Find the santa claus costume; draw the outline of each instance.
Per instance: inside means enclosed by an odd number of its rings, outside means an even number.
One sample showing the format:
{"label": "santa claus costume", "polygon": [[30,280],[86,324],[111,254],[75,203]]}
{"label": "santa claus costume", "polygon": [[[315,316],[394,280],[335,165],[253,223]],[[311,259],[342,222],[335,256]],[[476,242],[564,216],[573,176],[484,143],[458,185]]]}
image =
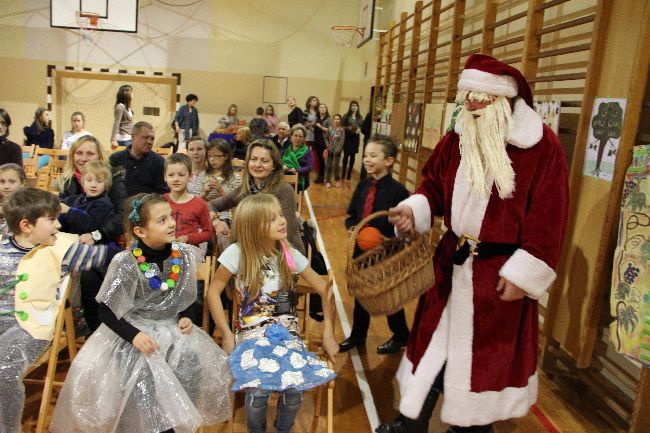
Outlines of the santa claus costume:
{"label": "santa claus costume", "polygon": [[[470,185],[466,153],[460,144],[464,125],[457,121],[455,128],[441,139],[422,170],[422,183],[416,193],[401,203],[412,208],[416,230],[422,232],[429,229],[434,216],[442,216],[448,230],[441,240],[434,256],[435,284],[419,301],[408,345],[396,375],[400,390],[399,412],[410,419],[418,419],[437,377],[437,384],[445,384],[441,420],[454,426],[473,426],[488,425],[495,421],[524,416],[536,400],[538,388],[536,369],[538,342],[538,300],[555,279],[554,269],[560,257],[568,210],[568,190],[566,157],[558,138],[533,109],[530,88],[519,71],[489,56],[472,55],[468,59],[458,85],[458,89],[504,97],[513,109],[508,124],[505,149],[514,173],[513,189],[503,193],[488,170],[486,176],[488,186],[486,194],[478,194]],[[526,292],[522,300],[503,301],[496,289],[501,276]]]}

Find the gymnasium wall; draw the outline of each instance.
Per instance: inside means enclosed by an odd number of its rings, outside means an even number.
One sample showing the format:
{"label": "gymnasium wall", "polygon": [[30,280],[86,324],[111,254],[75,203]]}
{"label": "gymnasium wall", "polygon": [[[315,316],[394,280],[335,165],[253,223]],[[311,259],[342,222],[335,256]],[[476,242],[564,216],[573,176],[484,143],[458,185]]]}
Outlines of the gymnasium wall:
{"label": "gymnasium wall", "polygon": [[[301,107],[309,95],[316,95],[329,106],[332,112],[346,110],[350,100],[359,98],[369,91],[359,85],[362,72],[361,51],[339,47],[333,41],[330,30],[331,25],[357,23],[358,3],[345,0],[322,1],[304,0],[230,2],[221,0],[203,1],[189,7],[170,7],[156,1],[140,0],[138,33],[97,32],[92,41],[84,40],[76,30],[49,28],[49,0],[4,0],[0,17],[0,57],[3,78],[0,82],[0,105],[8,109],[14,124],[10,137],[19,143],[22,139],[21,127],[32,123],[35,108],[46,105],[46,68],[48,64],[170,72],[182,74],[181,94],[198,93],[202,127],[209,134],[230,103],[238,103],[241,118],[253,117],[256,106],[263,105],[263,76],[288,77],[287,94],[295,96]],[[60,129],[69,127],[67,119],[53,119],[58,138],[61,134]],[[287,105],[274,104],[277,114],[287,116]],[[106,104],[112,107],[115,95],[106,95]]]}

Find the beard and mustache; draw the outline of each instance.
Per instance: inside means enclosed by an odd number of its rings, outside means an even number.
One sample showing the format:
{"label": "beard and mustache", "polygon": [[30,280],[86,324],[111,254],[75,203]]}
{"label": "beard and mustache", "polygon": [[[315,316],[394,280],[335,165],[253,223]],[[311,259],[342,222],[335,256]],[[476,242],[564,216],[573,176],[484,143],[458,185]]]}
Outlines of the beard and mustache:
{"label": "beard and mustache", "polygon": [[[506,97],[498,96],[491,104],[480,110],[468,111],[464,105],[459,113],[456,121],[460,134],[460,147],[461,157],[465,165],[465,174],[470,186],[470,192],[484,197],[489,196],[494,182],[501,199],[511,198],[515,188],[515,176],[511,161],[506,150],[509,127],[512,123],[512,111],[509,102]],[[486,101],[495,98],[489,95],[472,92],[470,98],[477,101]],[[460,90],[456,100],[464,104],[469,92]]]}

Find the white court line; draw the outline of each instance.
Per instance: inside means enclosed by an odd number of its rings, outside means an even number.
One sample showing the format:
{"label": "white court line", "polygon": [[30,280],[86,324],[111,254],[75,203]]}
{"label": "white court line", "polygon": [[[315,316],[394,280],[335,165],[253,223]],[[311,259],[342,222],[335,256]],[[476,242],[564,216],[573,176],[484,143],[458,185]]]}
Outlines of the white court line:
{"label": "white court line", "polygon": [[[360,357],[356,348],[349,351],[357,379],[362,396],[368,419],[371,427],[372,432],[379,426],[379,420],[378,415],[374,401],[365,373]],[[316,239],[319,250],[323,256],[327,269],[331,269],[330,263],[327,254],[320,232],[310,199],[308,191],[304,191],[304,197],[309,211],[310,217],[314,224],[316,232]],[[335,278],[333,281],[333,290],[338,314],[344,334],[345,335],[350,335],[351,329],[338,288]]]}

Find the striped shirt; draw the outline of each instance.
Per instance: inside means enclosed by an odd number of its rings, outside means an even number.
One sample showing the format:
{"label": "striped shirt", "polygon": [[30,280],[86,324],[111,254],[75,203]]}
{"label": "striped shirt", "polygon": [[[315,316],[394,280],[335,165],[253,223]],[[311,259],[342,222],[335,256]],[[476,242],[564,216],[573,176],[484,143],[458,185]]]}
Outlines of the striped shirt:
{"label": "striped shirt", "polygon": [[[24,248],[17,244],[13,236],[10,236],[0,241],[0,313],[14,310],[15,300],[15,286],[5,292],[5,287],[16,278],[16,272],[19,262],[25,255],[31,251],[31,248]],[[70,272],[88,270],[106,265],[108,248],[104,245],[90,245],[75,243],[69,248],[64,257],[62,262],[61,269],[62,275]]]}

